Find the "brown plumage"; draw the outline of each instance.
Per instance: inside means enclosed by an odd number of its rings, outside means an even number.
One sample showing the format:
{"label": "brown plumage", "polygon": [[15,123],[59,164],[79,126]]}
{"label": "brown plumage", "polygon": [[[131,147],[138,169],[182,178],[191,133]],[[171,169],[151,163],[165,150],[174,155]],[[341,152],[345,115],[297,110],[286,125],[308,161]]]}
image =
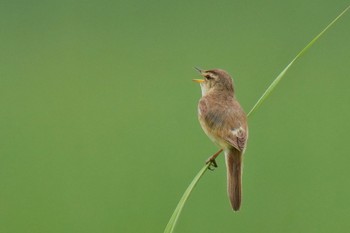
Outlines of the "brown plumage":
{"label": "brown plumage", "polygon": [[248,133],[247,118],[245,113],[236,99],[233,86],[232,79],[226,71],[219,69],[215,69],[211,70],[199,70],[204,79],[205,80],[193,80],[201,84],[202,96],[198,105],[198,115],[200,123],[204,131],[212,141],[222,149],[224,150],[227,170],[227,189],[232,208],[236,211],[240,209],[242,194],[242,175],[243,155],[248,137]]}

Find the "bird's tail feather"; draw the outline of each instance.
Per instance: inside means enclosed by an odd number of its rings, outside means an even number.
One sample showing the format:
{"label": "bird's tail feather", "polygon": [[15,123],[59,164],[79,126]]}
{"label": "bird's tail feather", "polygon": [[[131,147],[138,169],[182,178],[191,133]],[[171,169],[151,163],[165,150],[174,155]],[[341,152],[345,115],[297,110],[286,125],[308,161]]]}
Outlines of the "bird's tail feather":
{"label": "bird's tail feather", "polygon": [[225,156],[226,160],[227,174],[227,190],[231,205],[234,211],[238,211],[240,208],[242,196],[242,162],[243,164],[242,157],[242,153],[239,151],[235,149],[231,149],[230,151],[226,152]]}

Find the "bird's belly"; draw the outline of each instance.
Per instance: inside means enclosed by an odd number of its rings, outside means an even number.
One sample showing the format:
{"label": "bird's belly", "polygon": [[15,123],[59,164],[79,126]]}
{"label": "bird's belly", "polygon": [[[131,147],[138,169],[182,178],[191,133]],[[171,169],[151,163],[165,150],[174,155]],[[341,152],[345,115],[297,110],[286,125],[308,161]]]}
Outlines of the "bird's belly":
{"label": "bird's belly", "polygon": [[229,144],[219,136],[218,136],[216,132],[209,129],[207,125],[200,119],[199,119],[201,126],[206,135],[210,138],[211,141],[219,147],[224,149],[230,146],[229,145]]}

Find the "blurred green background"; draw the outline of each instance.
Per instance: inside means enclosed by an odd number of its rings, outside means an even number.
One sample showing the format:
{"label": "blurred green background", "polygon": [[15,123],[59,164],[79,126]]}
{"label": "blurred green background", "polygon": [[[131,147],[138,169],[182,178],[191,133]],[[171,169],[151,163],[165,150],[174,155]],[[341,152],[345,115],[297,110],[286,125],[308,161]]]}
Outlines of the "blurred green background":
{"label": "blurred green background", "polygon": [[[197,102],[200,97],[200,87],[190,80],[199,77],[193,67],[226,69],[234,77],[238,99],[248,112],[270,83],[301,49],[348,5],[348,0],[303,1],[132,1],[0,1],[0,229],[0,233],[53,232],[162,232],[183,192],[209,156],[217,150],[202,131],[197,120]],[[350,227],[349,143],[350,115],[349,104],[350,14],[347,14],[293,67],[272,95],[250,119],[250,138],[245,158],[243,207],[239,213],[232,213],[226,193],[226,177],[223,157],[218,158],[219,168],[205,174],[185,207],[175,232],[346,232]]]}

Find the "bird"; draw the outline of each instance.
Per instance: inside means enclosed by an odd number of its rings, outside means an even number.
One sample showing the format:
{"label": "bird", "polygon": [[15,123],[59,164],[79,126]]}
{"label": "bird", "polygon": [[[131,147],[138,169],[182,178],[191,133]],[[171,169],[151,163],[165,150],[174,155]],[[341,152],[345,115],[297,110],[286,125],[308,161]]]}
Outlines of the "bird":
{"label": "bird", "polygon": [[200,84],[202,95],[198,104],[198,119],[203,130],[206,134],[220,149],[217,153],[210,157],[206,162],[217,168],[215,158],[224,150],[227,173],[227,191],[231,206],[234,211],[238,211],[241,207],[242,195],[242,175],[243,155],[246,148],[248,137],[248,129],[247,116],[235,96],[235,90],[232,79],[228,73],[224,70],[220,69],[203,70],[195,68],[205,79],[194,79],[192,80]]}

